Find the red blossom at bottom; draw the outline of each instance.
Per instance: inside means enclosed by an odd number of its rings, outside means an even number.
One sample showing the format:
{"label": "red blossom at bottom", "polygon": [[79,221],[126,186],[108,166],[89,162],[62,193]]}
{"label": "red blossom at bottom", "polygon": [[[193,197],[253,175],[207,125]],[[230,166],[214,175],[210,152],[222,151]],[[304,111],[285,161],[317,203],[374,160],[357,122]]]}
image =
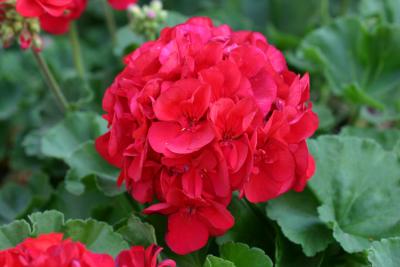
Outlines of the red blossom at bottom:
{"label": "red blossom at bottom", "polygon": [[169,260],[165,260],[157,264],[157,258],[162,249],[156,245],[152,245],[146,249],[140,246],[135,246],[128,250],[123,251],[118,255],[116,260],[114,261],[113,257],[107,254],[100,254],[94,253],[88,250],[85,245],[79,242],[74,242],[70,239],[63,240],[63,234],[59,233],[52,233],[48,234],[43,234],[36,238],[28,238],[15,247],[6,250],[0,251],[0,266],[3,267],[176,267],[175,261]]}
{"label": "red blossom at bottom", "polygon": [[78,242],[74,242],[69,239],[63,240],[63,234],[55,233],[41,235],[36,238],[28,238],[14,248],[9,249],[4,251],[0,251],[0,266],[13,267],[23,267],[27,266],[32,267],[98,267],[114,267],[114,260],[110,255],[102,254],[98,254],[88,251],[84,245]]}

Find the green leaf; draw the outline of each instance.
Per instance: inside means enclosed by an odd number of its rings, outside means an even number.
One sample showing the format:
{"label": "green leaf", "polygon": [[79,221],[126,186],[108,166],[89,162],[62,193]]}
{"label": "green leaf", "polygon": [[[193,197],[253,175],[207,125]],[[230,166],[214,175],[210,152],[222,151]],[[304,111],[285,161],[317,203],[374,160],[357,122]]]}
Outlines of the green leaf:
{"label": "green leaf", "polygon": [[0,227],[0,250],[2,250],[13,247],[22,242],[25,238],[29,237],[30,233],[30,228],[29,224],[25,221],[23,220],[19,220],[21,221],[16,221],[7,225],[1,226]]}
{"label": "green leaf", "polygon": [[44,135],[42,141],[42,150],[44,155],[51,157],[59,158],[64,160],[71,156],[71,155],[79,146],[87,141],[94,139],[106,131],[106,125],[99,115],[88,112],[76,112],[72,113],[69,113],[64,120],[48,130]]}
{"label": "green leaf", "polygon": [[327,106],[321,105],[314,105],[313,107],[313,111],[316,112],[319,118],[319,123],[318,130],[330,130],[335,124],[335,118],[332,112]]}
{"label": "green leaf", "polygon": [[392,150],[396,144],[400,139],[400,130],[396,129],[387,129],[381,130],[374,128],[360,128],[349,126],[347,126],[341,129],[340,135],[347,136],[353,136],[372,139],[379,143],[387,150]]}
{"label": "green leaf", "polygon": [[397,238],[384,239],[380,241],[373,242],[371,247],[368,251],[368,258],[372,265],[372,267],[396,267],[400,266],[400,237],[395,237]]}
{"label": "green leaf", "polygon": [[0,90],[0,120],[4,120],[10,118],[18,109],[18,105],[21,100],[23,95],[22,92],[21,88],[15,86],[10,82],[4,79],[0,80],[0,86],[3,90]]}
{"label": "green leaf", "polygon": [[89,141],[79,146],[65,161],[71,168],[66,178],[66,188],[72,193],[79,194],[83,193],[84,185],[81,179],[90,175],[95,175],[98,177],[97,184],[107,195],[112,196],[120,194],[124,190],[118,187],[116,182],[119,174],[119,170],[108,163],[99,155],[95,148],[93,141]]}
{"label": "green leaf", "polygon": [[245,267],[249,266],[256,267],[272,267],[273,265],[271,260],[265,253],[265,252],[258,248],[251,248],[247,245],[242,243],[235,243],[231,242],[227,243],[220,247],[220,254],[223,259],[231,261],[237,267]]}
{"label": "green leaf", "polygon": [[49,179],[47,175],[41,173],[37,173],[27,178],[29,182],[25,185],[19,184],[15,182],[8,182],[0,188],[0,223],[9,223],[14,220],[20,218],[38,208],[42,207],[49,199],[53,189],[49,183]]}
{"label": "green leaf", "polygon": [[283,232],[286,237],[293,242],[302,246],[303,251],[308,257],[313,256],[318,252],[325,250],[333,240],[331,230],[327,228],[325,224],[319,219],[317,209],[319,205],[318,201],[312,193],[307,189],[302,192],[303,193],[291,192],[287,193],[274,200],[268,201],[267,213],[270,218],[277,221]]}
{"label": "green leaf", "polygon": [[374,0],[362,0],[359,7],[361,15],[368,17],[378,17],[384,22],[396,24],[400,24],[400,2],[397,0],[382,0],[378,1]]}
{"label": "green leaf", "polygon": [[400,177],[400,163],[397,159],[395,153],[386,151],[378,144],[372,140],[349,137],[324,136],[310,142],[310,149],[316,160],[316,173],[309,183],[322,205],[319,209],[320,218],[332,227],[334,237],[348,253],[358,252],[368,248],[373,240],[400,235]]}
{"label": "green leaf", "polygon": [[53,210],[49,211],[46,211],[42,213],[41,212],[30,214],[32,215],[28,216],[30,221],[32,225],[32,234],[36,236],[41,234],[45,234],[55,232],[61,232],[63,227],[64,221],[64,215],[61,213],[57,211]]}
{"label": "green leaf", "polygon": [[124,194],[119,195],[115,197],[108,197],[98,188],[95,176],[88,176],[82,180],[85,190],[81,195],[72,194],[66,190],[64,183],[60,184],[50,203],[49,208],[59,210],[64,214],[66,219],[83,219],[91,217],[92,218],[114,224],[119,222],[123,219],[127,218],[132,211],[131,196]]}
{"label": "green leaf", "polygon": [[264,214],[260,213],[261,209],[257,211],[257,206],[252,207],[253,204],[245,203],[247,202],[237,197],[232,197],[229,209],[235,219],[235,225],[227,232],[222,236],[218,237],[216,240],[219,245],[232,241],[235,242],[239,242],[247,244],[251,246],[263,248],[268,252],[272,252],[273,250],[271,243],[274,239],[273,233],[271,231],[271,225],[268,225],[268,220]]}
{"label": "green leaf", "polygon": [[[324,253],[319,253],[313,257],[306,257],[302,252],[301,247],[288,241],[282,234],[278,233],[276,240],[275,266],[276,267],[321,267],[321,264],[324,259]],[[331,267],[334,265],[326,265]]]}
{"label": "green leaf", "polygon": [[321,19],[321,10],[323,1],[311,0],[300,0],[295,2],[288,0],[269,0],[267,6],[267,15],[269,19],[267,22],[267,33],[268,38],[272,38],[272,43],[286,49],[295,47],[298,43],[301,37],[318,24]]}
{"label": "green leaf", "polygon": [[366,27],[357,17],[344,17],[336,20],[331,24],[311,32],[302,42],[297,52],[297,61],[313,67],[308,71],[322,71],[332,91],[336,94],[344,97],[356,104],[365,105],[381,110],[386,113],[395,114],[399,117],[400,105],[400,60],[399,55],[396,51],[400,51],[400,26],[388,25],[379,25],[371,29]]}
{"label": "green leaf", "polygon": [[154,227],[150,224],[142,222],[139,218],[132,214],[127,223],[128,224],[117,231],[124,237],[124,239],[132,245],[138,245],[147,247],[153,244],[157,244],[156,237]]}
{"label": "green leaf", "polygon": [[235,264],[227,260],[219,258],[215,256],[211,255],[208,255],[206,259],[204,265],[204,267],[236,267]]}
{"label": "green leaf", "polygon": [[115,256],[121,251],[129,248],[128,244],[124,241],[121,235],[115,232],[113,232],[113,228],[105,223],[90,219],[85,221],[81,220],[70,220],[66,222],[65,227],[65,232],[66,236],[71,238],[72,240],[79,241],[86,244],[87,248],[94,252],[99,253],[106,253]]}
{"label": "green leaf", "polygon": [[143,37],[133,32],[133,31],[130,26],[126,26],[121,28],[117,31],[116,38],[116,45],[114,49],[114,54],[120,57],[124,55],[128,52],[130,52],[134,50],[134,48],[139,46],[146,41]]}

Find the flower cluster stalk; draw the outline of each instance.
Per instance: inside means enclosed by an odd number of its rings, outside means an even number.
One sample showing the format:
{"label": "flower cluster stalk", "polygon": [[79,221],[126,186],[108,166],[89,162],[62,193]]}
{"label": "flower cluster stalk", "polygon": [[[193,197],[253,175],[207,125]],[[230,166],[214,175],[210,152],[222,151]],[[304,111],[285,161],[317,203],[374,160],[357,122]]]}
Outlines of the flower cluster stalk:
{"label": "flower cluster stalk", "polygon": [[49,89],[51,90],[55,97],[57,101],[62,112],[66,112],[67,111],[69,107],[68,103],[57,82],[50,70],[45,60],[42,55],[38,52],[32,49],[34,57],[37,62]]}

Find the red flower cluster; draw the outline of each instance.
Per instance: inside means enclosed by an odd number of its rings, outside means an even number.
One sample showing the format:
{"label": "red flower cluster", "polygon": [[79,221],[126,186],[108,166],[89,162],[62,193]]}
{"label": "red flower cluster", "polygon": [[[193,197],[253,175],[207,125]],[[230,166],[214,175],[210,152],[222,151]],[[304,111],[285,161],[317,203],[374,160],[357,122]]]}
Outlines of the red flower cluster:
{"label": "red flower cluster", "polygon": [[301,191],[314,171],[314,161],[307,148],[306,139],[314,133],[318,126],[318,119],[309,100],[309,78],[307,74],[302,77],[288,70],[284,56],[259,33],[245,31],[233,32],[226,24],[215,28],[209,18],[192,18],[185,23],[162,31],[159,39],[147,43],[126,57],[126,67],[106,92],[103,101],[103,107],[107,114],[103,116],[109,123],[110,131],[96,140],[96,147],[100,154],[111,163],[122,169],[118,183],[125,183],[133,198],[142,203],[158,201],[144,211],[149,214],[158,213],[169,215],[166,242],[172,250],[180,254],[190,253],[204,246],[210,236],[223,235],[234,223],[234,219],[227,209],[233,191],[238,191],[251,202],[262,202],[276,197],[291,189]]}
{"label": "red flower cluster", "polygon": [[78,242],[74,242],[69,239],[63,240],[63,234],[53,233],[39,236],[38,238],[28,238],[22,243],[11,249],[0,251],[0,266],[13,267],[21,267],[25,266],[34,267],[73,267],[77,266],[86,267],[114,267],[114,261],[111,256],[104,254],[96,254],[87,250],[84,245]]}
{"label": "red flower cluster", "polygon": [[68,31],[71,21],[78,19],[81,15],[85,9],[87,4],[87,0],[17,0],[16,9],[22,16],[27,17],[37,17],[40,21],[41,28],[46,31],[52,34],[62,34]]}
{"label": "red flower cluster", "polygon": [[97,267],[175,267],[175,262],[171,260],[166,260],[157,265],[157,257],[162,249],[154,245],[146,249],[139,246],[132,247],[130,250],[122,251],[118,256],[115,263],[111,255],[103,254],[98,254],[88,251],[82,243],[74,242],[69,239],[63,240],[63,234],[55,233],[49,234],[44,234],[36,238],[28,238],[14,248],[0,251],[0,266],[5,267]]}
{"label": "red flower cluster", "polygon": [[124,10],[128,8],[131,5],[135,4],[138,1],[136,0],[108,0],[108,2],[112,7],[113,8],[117,10]]}

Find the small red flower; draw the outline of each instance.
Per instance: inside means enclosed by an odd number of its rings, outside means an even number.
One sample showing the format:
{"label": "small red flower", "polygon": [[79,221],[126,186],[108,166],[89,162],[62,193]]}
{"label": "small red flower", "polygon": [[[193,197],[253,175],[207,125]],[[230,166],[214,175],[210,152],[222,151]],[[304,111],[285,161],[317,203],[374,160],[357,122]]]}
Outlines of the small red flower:
{"label": "small red flower", "polygon": [[160,263],[157,263],[157,258],[163,248],[157,246],[153,244],[146,249],[140,246],[135,246],[128,250],[122,251],[118,256],[116,260],[116,266],[121,267],[175,267],[176,263],[172,260],[165,260]]}
{"label": "small red flower", "polygon": [[108,2],[112,7],[113,8],[117,10],[123,10],[127,9],[129,5],[135,4],[138,1],[136,0],[108,0]]}
{"label": "small red flower", "polygon": [[201,248],[207,243],[209,237],[222,235],[234,225],[234,219],[227,209],[233,191],[239,191],[241,196],[254,203],[266,201],[291,190],[301,191],[314,171],[315,165],[305,142],[318,128],[318,119],[309,100],[309,78],[307,74],[302,77],[288,69],[284,56],[259,33],[244,31],[234,32],[226,25],[215,27],[209,18],[192,18],[185,23],[163,30],[159,39],[146,43],[125,58],[126,67],[117,77],[104,96],[103,106],[110,130],[96,140],[96,147],[100,154],[111,163],[122,169],[118,182],[124,183],[134,199],[143,203],[157,201],[144,211],[149,214],[160,213],[168,216],[167,244],[175,253],[186,254]]}
{"label": "small red flower", "polygon": [[53,34],[63,34],[69,30],[69,26],[72,21],[78,19],[81,15],[85,9],[87,5],[87,0],[72,0],[70,4],[67,6],[66,11],[62,14],[58,16],[54,16],[48,12],[44,14],[39,17],[41,28],[47,32]]}
{"label": "small red flower", "polygon": [[44,14],[48,14],[57,17],[63,15],[64,13],[73,2],[75,0],[17,0],[16,6],[17,10],[22,16],[27,17],[39,17]]}
{"label": "small red flower", "polygon": [[100,266],[105,267],[114,267],[114,261],[111,256],[104,254],[96,254],[87,250],[84,245],[78,242],[74,242],[69,239],[63,240],[63,234],[51,233],[49,234],[44,234],[36,238],[28,238],[14,248],[6,250],[0,251],[0,266],[13,267],[20,267],[24,266],[37,267],[69,267],[73,266],[90,267],[96,267]]}

